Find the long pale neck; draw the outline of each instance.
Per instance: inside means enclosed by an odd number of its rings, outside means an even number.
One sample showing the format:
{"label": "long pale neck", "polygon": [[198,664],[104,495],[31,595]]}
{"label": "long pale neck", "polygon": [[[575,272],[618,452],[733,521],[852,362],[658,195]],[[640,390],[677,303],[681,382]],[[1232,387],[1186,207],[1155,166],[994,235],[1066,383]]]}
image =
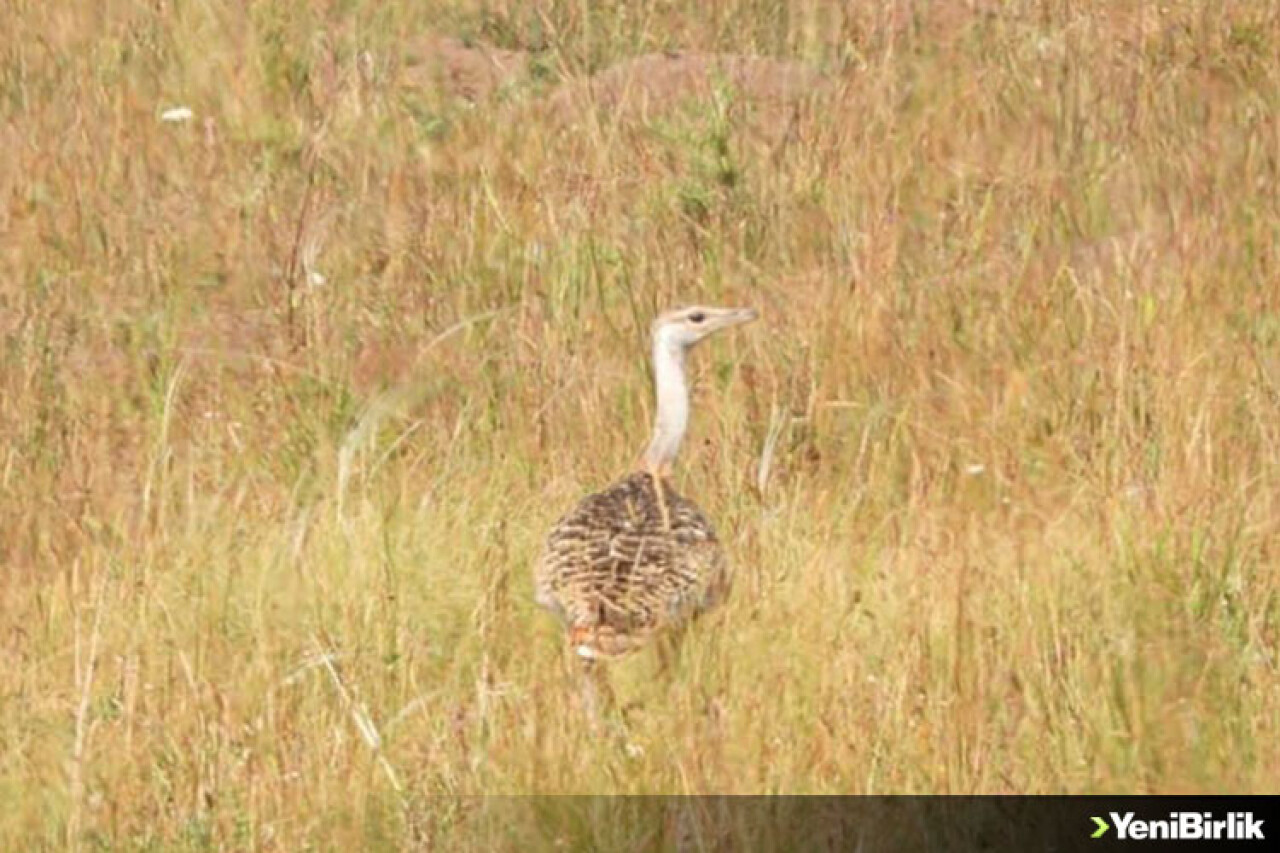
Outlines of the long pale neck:
{"label": "long pale neck", "polygon": [[655,335],[653,351],[657,406],[654,433],[645,455],[645,461],[649,471],[661,474],[669,471],[688,427],[690,405],[688,387],[685,372],[683,347],[667,340],[661,335]]}

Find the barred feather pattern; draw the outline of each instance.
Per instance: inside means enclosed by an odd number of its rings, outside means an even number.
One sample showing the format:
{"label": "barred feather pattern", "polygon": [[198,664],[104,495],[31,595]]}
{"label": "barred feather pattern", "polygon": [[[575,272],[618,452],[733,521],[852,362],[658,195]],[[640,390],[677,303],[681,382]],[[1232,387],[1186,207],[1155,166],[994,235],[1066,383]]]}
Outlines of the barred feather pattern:
{"label": "barred feather pattern", "polygon": [[[728,562],[711,523],[696,505],[680,495],[664,480],[639,471],[586,498],[553,527],[535,571],[535,596],[538,603],[559,616],[568,626],[570,643],[584,657],[619,657],[637,649],[661,629],[677,628],[721,602],[728,593],[731,579]],[[665,515],[654,484],[660,484]]]}

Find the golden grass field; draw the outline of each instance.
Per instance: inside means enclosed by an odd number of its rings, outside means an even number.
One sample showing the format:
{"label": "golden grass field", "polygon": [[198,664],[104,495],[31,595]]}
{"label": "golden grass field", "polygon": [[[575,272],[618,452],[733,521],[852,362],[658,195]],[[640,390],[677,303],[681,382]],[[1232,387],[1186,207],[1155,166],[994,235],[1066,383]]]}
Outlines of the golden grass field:
{"label": "golden grass field", "polygon": [[[451,796],[502,793],[720,793],[1271,792],[1280,774],[1280,9],[1265,2],[798,2],[185,2],[13,3],[0,6],[0,722],[0,847],[7,849],[389,849],[475,843],[528,847]],[[692,630],[671,673],[645,652],[614,667],[631,748],[585,725],[560,627],[531,602],[531,569],[546,530],[576,499],[631,469],[648,437],[652,405],[645,336],[659,309],[693,303],[757,306],[763,319],[696,351],[694,423],[675,480],[715,520],[738,571],[730,604]],[[472,62],[484,85],[460,81],[440,43]],[[620,73],[650,53],[680,73]],[[534,842],[606,847],[589,834]]]}

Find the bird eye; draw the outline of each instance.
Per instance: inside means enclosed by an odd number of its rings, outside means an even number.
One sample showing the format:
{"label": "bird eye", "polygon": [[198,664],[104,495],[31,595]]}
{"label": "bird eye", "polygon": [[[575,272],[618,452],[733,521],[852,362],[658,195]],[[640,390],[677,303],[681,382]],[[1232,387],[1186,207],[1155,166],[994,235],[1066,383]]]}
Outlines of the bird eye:
{"label": "bird eye", "polygon": [[695,324],[703,322],[705,319],[705,314],[702,312],[695,312],[689,315],[689,320]]}

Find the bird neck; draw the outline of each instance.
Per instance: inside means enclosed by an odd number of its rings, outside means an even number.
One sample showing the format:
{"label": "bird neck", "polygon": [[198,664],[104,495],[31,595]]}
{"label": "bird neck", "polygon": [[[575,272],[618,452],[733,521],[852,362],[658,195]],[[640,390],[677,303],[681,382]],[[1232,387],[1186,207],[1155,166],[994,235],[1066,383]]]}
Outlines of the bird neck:
{"label": "bird neck", "polygon": [[646,468],[659,477],[669,472],[678,452],[688,426],[690,405],[688,387],[685,372],[685,349],[659,335],[654,336],[653,357],[656,391],[656,414],[653,435],[645,455]]}

